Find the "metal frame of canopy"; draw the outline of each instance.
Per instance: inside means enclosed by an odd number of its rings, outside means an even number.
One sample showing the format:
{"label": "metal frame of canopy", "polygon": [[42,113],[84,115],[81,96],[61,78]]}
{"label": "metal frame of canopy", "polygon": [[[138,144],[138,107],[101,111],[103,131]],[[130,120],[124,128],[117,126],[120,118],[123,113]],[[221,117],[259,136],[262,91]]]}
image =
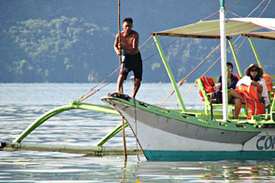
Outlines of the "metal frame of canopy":
{"label": "metal frame of canopy", "polygon": [[264,39],[275,40],[275,32],[255,32],[251,33],[248,33],[242,34],[243,36],[252,37]]}
{"label": "metal frame of canopy", "polygon": [[[183,113],[184,112],[187,112],[180,94],[177,86],[172,72],[166,58],[161,45],[159,41],[158,36],[182,37],[199,38],[221,39],[220,32],[220,23],[218,19],[213,21],[207,21],[176,28],[159,32],[154,32],[150,34],[152,34],[167,72],[174,89]],[[248,34],[247,32],[258,30],[265,28],[275,31],[275,19],[271,18],[235,18],[233,19],[228,19],[224,22],[226,22],[227,30],[229,30],[225,35],[229,42],[231,49],[237,68],[239,75],[242,76],[242,74],[236,54],[232,41],[231,36],[240,35],[247,35],[255,56],[258,63],[261,68],[262,65],[254,45],[252,41],[251,37],[259,37],[267,39],[269,35],[269,37],[275,38],[275,33],[252,33]],[[225,115],[224,120],[227,120],[228,116],[227,117],[227,112],[222,113]],[[222,61],[222,67],[226,67],[225,61]],[[227,98],[226,94],[223,98]],[[228,111],[226,107],[224,111]],[[224,55],[225,59],[226,60],[226,55]],[[227,101],[226,99],[222,101]],[[260,21],[263,20],[263,23]],[[267,22],[271,22],[270,24]]]}
{"label": "metal frame of canopy", "polygon": [[254,54],[259,66],[263,69],[264,73],[265,75],[266,73],[262,65],[261,61],[257,52],[254,44],[251,37],[259,38],[264,39],[275,40],[275,32],[257,32],[253,33],[246,33],[241,35],[244,36],[248,37],[248,39]]}

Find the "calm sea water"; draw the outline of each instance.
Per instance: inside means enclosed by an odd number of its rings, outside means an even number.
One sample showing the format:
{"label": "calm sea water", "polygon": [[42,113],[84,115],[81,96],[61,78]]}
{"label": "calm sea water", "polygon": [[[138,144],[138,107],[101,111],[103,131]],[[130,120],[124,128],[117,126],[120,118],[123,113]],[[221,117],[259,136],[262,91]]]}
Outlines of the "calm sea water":
{"label": "calm sea water", "polygon": [[[127,162],[125,165],[123,156],[88,157],[82,154],[72,154],[51,152],[18,151],[12,152],[0,151],[0,182],[96,182],[166,182],[275,182],[275,161],[226,161],[204,162],[149,162],[141,155],[128,156]],[[69,104],[71,100],[75,100],[92,88],[96,84],[0,84],[0,141],[12,141],[27,127],[37,118],[44,113],[54,108]],[[121,117],[118,116],[87,111],[76,110],[62,113],[52,118],[39,127],[24,140],[25,143],[31,142],[36,143],[80,145],[93,145],[97,142],[117,125],[121,123]],[[167,95],[172,89],[170,84],[150,83],[143,83],[136,98],[152,104],[159,104]],[[187,108],[203,109],[203,103],[198,95],[198,88],[192,88],[190,92],[184,99]],[[116,88],[116,84],[110,84],[85,101],[94,104],[105,104],[99,100],[101,97],[113,92]],[[105,144],[105,146],[122,146],[122,140],[121,133],[119,133]],[[136,146],[136,142],[131,131],[127,127],[126,134],[127,146]],[[175,96],[173,96],[165,103],[165,107],[174,108],[178,108]],[[131,95],[132,89],[132,83],[125,83],[125,93]],[[183,94],[194,84],[186,84],[180,89]]]}

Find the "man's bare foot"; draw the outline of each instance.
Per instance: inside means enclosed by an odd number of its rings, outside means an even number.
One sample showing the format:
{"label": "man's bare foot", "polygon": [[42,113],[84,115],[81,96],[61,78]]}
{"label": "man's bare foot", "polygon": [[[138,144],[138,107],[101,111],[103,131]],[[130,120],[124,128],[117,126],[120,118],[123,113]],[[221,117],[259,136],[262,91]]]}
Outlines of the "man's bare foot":
{"label": "man's bare foot", "polygon": [[116,97],[124,93],[122,92],[115,92],[111,94],[109,94],[109,96],[114,97]]}

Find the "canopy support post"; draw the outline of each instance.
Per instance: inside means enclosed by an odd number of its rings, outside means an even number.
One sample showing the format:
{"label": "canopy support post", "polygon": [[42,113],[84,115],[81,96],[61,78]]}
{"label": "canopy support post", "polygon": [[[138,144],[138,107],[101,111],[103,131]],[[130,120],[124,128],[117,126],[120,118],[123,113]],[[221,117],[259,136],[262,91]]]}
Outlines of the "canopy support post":
{"label": "canopy support post", "polygon": [[169,77],[174,89],[180,105],[182,110],[182,112],[187,112],[187,111],[184,104],[179,91],[176,83],[172,72],[170,67],[168,63],[164,53],[163,54],[163,50],[158,38],[156,34],[154,36],[153,34],[154,41],[155,41],[160,55],[162,59],[163,63],[165,67]]}
{"label": "canopy support post", "polygon": [[241,71],[239,61],[237,57],[236,52],[234,48],[234,46],[232,42],[232,41],[231,37],[230,39],[228,39],[229,44],[234,58],[235,62],[238,72],[239,76],[242,77],[243,76]]}
{"label": "canopy support post", "polygon": [[226,64],[227,60],[226,55],[226,30],[225,13],[224,0],[221,0],[220,3],[221,4],[220,9],[220,36],[221,54],[221,61],[222,79],[222,89],[223,111],[223,121],[227,121],[228,119],[228,97],[227,86],[228,86],[227,82],[226,71],[227,67]]}
{"label": "canopy support post", "polygon": [[264,74],[266,74],[263,67],[259,56],[254,44],[251,37],[249,36],[248,35],[248,39],[254,54],[258,64],[260,68],[262,68],[264,72]]}

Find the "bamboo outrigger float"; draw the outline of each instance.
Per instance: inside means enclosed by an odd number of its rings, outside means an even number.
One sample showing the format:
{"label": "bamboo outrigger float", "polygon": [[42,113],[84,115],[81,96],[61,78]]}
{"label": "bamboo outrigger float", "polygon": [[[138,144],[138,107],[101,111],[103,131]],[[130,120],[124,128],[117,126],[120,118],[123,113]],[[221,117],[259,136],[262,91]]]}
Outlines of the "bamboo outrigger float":
{"label": "bamboo outrigger float", "polygon": [[[67,153],[80,154],[84,154],[90,156],[115,156],[122,155],[124,154],[124,150],[120,147],[113,147],[97,146],[69,145],[51,144],[47,144],[27,143],[7,143],[6,142],[4,151],[11,151],[26,150],[31,151],[52,152],[60,152]],[[137,149],[135,148],[137,147],[128,147],[127,150],[127,154],[130,155],[136,155],[142,153],[142,151]]]}

